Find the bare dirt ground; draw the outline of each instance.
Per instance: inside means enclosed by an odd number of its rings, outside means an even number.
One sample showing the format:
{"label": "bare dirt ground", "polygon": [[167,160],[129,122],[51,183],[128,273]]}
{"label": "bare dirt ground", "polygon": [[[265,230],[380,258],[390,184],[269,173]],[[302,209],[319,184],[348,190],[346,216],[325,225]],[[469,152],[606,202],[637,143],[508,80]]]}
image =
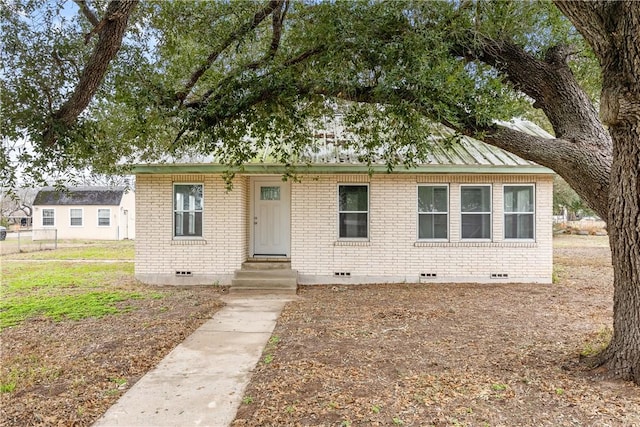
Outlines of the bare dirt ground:
{"label": "bare dirt ground", "polygon": [[606,237],[559,236],[555,243],[556,284],[549,285],[494,284],[341,286],[305,287],[300,292],[300,300],[287,305],[277,325],[271,345],[267,347],[248,388],[234,426],[580,426],[640,426],[640,388],[628,383],[603,379],[601,373],[586,370],[578,363],[581,353],[588,354],[599,350],[610,334],[612,307],[612,271]]}
{"label": "bare dirt ground", "polygon": [[[298,300],[287,305],[249,385],[233,426],[636,426],[640,426],[640,386],[603,379],[600,372],[587,371],[577,363],[581,355],[598,351],[610,334],[612,303],[612,274],[606,237],[580,236],[559,236],[555,243],[556,284],[548,285],[497,284],[336,286],[303,287]],[[165,298],[127,302],[137,308],[123,315],[55,323],[40,318],[0,332],[1,347],[0,365],[4,379],[13,370],[32,380],[9,393],[0,393],[0,426],[89,426],[128,388],[221,306],[216,288],[159,288]]]}
{"label": "bare dirt ground", "polygon": [[[98,418],[131,386],[192,332],[223,306],[220,297],[221,287],[193,287],[189,288],[159,287],[154,289],[163,298],[126,301],[126,305],[132,309],[127,313],[95,319],[56,322],[42,318],[28,321],[18,326],[3,330],[0,334],[0,371],[3,382],[18,378],[15,390],[11,392],[0,392],[0,426],[89,426]],[[132,280],[130,287],[133,292],[149,289]]]}

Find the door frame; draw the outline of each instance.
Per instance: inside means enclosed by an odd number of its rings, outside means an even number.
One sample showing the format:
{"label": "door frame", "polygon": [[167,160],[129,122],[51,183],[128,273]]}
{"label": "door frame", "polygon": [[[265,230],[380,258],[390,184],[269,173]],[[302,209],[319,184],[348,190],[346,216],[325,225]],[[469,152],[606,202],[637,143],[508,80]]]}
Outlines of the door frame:
{"label": "door frame", "polygon": [[[250,208],[250,215],[248,219],[249,235],[249,244],[248,253],[251,258],[291,258],[291,185],[290,181],[282,181],[281,176],[273,176],[256,176],[250,178],[249,192]],[[284,255],[255,255],[255,226],[254,221],[256,217],[256,190],[257,186],[265,184],[276,184],[281,186],[281,194],[286,196],[286,198],[281,198],[281,202],[286,203],[286,217],[287,226],[285,227],[287,234],[285,237],[286,245],[286,250]]]}

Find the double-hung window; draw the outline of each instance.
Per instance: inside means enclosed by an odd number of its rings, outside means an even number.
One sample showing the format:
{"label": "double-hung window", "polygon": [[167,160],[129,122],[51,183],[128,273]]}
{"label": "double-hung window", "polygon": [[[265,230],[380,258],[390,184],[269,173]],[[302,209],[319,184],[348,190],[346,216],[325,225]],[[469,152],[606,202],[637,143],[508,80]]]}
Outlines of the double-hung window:
{"label": "double-hung window", "polygon": [[98,226],[101,227],[109,227],[110,225],[110,209],[106,208],[106,209],[97,209]]}
{"label": "double-hung window", "polygon": [[48,209],[42,209],[42,226],[55,226],[55,211],[56,210],[47,208]]}
{"label": "double-hung window", "polygon": [[70,211],[70,226],[75,226],[79,227],[83,226],[83,209],[81,208],[71,208]]}
{"label": "double-hung window", "polygon": [[534,239],[535,209],[535,187],[532,185],[504,185],[504,223],[505,239]]}
{"label": "double-hung window", "polygon": [[444,240],[448,239],[448,186],[444,185],[420,185],[418,188],[418,239],[439,239]]}
{"label": "double-hung window", "polygon": [[174,237],[202,237],[203,225],[202,227],[203,211],[203,184],[174,184]]}
{"label": "double-hung window", "polygon": [[491,239],[491,215],[492,211],[491,190],[491,185],[465,185],[461,187],[461,239]]}
{"label": "double-hung window", "polygon": [[369,209],[369,199],[368,195],[369,189],[368,185],[339,185],[339,238],[344,239],[368,239]]}

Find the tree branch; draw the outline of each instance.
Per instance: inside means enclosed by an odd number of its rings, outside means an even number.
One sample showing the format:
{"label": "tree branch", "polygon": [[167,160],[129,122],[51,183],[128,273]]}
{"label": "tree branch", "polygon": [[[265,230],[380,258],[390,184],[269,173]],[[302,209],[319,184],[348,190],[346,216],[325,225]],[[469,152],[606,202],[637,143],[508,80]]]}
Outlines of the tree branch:
{"label": "tree branch", "polygon": [[542,109],[549,120],[557,137],[572,140],[592,141],[596,149],[611,152],[611,138],[600,122],[599,114],[587,95],[576,80],[566,61],[569,55],[574,52],[573,48],[561,45],[548,49],[545,61],[538,59],[513,43],[506,41],[496,41],[476,35],[467,45],[471,47],[459,47],[467,60],[478,60],[493,67],[518,89],[534,100],[534,107]]}
{"label": "tree branch", "polygon": [[210,53],[205,62],[193,73],[183,89],[174,95],[181,105],[182,105],[188,95],[203,74],[208,70],[223,51],[231,44],[257,27],[268,16],[281,6],[283,0],[270,0],[267,4],[254,15],[252,20],[239,27],[236,31],[232,32],[214,51]]}
{"label": "tree branch", "polygon": [[90,9],[89,4],[88,6],[87,0],[73,0],[79,6],[80,10],[87,19],[92,25],[93,27],[97,27],[100,21],[94,11]]}
{"label": "tree branch", "polygon": [[[484,129],[482,140],[489,144],[503,149],[521,157],[552,169],[566,180],[573,189],[577,191],[594,211],[602,218],[607,218],[609,206],[608,198],[611,163],[611,152],[607,150],[593,150],[593,142],[589,140],[576,141],[559,138],[544,138],[532,135],[504,126],[495,126]],[[576,170],[584,172],[576,175]],[[589,145],[589,149],[584,148]]]}
{"label": "tree branch", "polygon": [[[205,93],[200,99],[189,102],[186,102],[182,105],[187,108],[191,108],[195,109],[203,107],[215,93],[222,91],[243,72],[246,70],[255,70],[267,63],[269,58],[265,57],[261,59],[248,64],[241,69],[234,73],[230,73],[213,88],[209,89]],[[284,61],[281,66],[276,67],[271,71],[263,75],[264,78],[271,76],[275,73],[289,67],[299,64],[325,50],[325,46],[317,46],[317,47],[310,49]]]}
{"label": "tree branch", "polygon": [[52,115],[50,124],[44,133],[44,141],[51,145],[55,143],[61,130],[72,125],[88,105],[98,89],[103,80],[109,65],[120,48],[124,34],[127,28],[128,19],[139,0],[113,0],[109,4],[99,32],[99,38],[91,56],[84,68],[77,84],[69,99]]}
{"label": "tree branch", "polygon": [[272,16],[272,39],[269,50],[268,56],[272,58],[276,53],[279,47],[282,33],[282,28],[285,17],[289,7],[289,0],[285,0],[280,6],[280,11],[277,13],[274,12]]}
{"label": "tree branch", "polygon": [[553,0],[556,6],[573,24],[594,49],[598,57],[602,58],[602,55],[610,49],[610,40],[611,35],[607,17],[610,13],[607,9],[618,7],[620,2],[618,1],[597,1],[593,0],[589,1],[575,0]]}

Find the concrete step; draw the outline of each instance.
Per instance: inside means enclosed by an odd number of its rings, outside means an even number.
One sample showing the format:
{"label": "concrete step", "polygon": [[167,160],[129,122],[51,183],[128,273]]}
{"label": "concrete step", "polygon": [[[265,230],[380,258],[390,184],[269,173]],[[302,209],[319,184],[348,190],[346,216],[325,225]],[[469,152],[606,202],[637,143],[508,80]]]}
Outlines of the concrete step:
{"label": "concrete step", "polygon": [[232,288],[237,287],[254,287],[267,289],[297,288],[297,281],[295,278],[283,279],[276,279],[254,278],[233,278],[231,286]]}
{"label": "concrete step", "polygon": [[291,264],[289,260],[275,259],[250,259],[242,264],[242,268],[235,271],[235,275],[232,281],[230,292],[235,293],[249,293],[253,294],[264,293],[274,293],[286,295],[295,295],[297,290],[297,271],[291,269]]}
{"label": "concrete step", "polygon": [[259,259],[254,259],[246,261],[242,264],[242,270],[276,270],[280,269],[289,270],[291,269],[291,262],[288,260],[281,260]]}
{"label": "concrete step", "polygon": [[297,271],[292,270],[288,269],[258,270],[251,269],[247,270],[235,270],[235,278],[250,279],[258,279],[262,278],[271,279],[297,279]]}
{"label": "concrete step", "polygon": [[268,296],[272,295],[285,296],[297,296],[297,288],[275,289],[269,289],[254,287],[232,287],[228,290],[230,294],[238,294],[254,296]]}

